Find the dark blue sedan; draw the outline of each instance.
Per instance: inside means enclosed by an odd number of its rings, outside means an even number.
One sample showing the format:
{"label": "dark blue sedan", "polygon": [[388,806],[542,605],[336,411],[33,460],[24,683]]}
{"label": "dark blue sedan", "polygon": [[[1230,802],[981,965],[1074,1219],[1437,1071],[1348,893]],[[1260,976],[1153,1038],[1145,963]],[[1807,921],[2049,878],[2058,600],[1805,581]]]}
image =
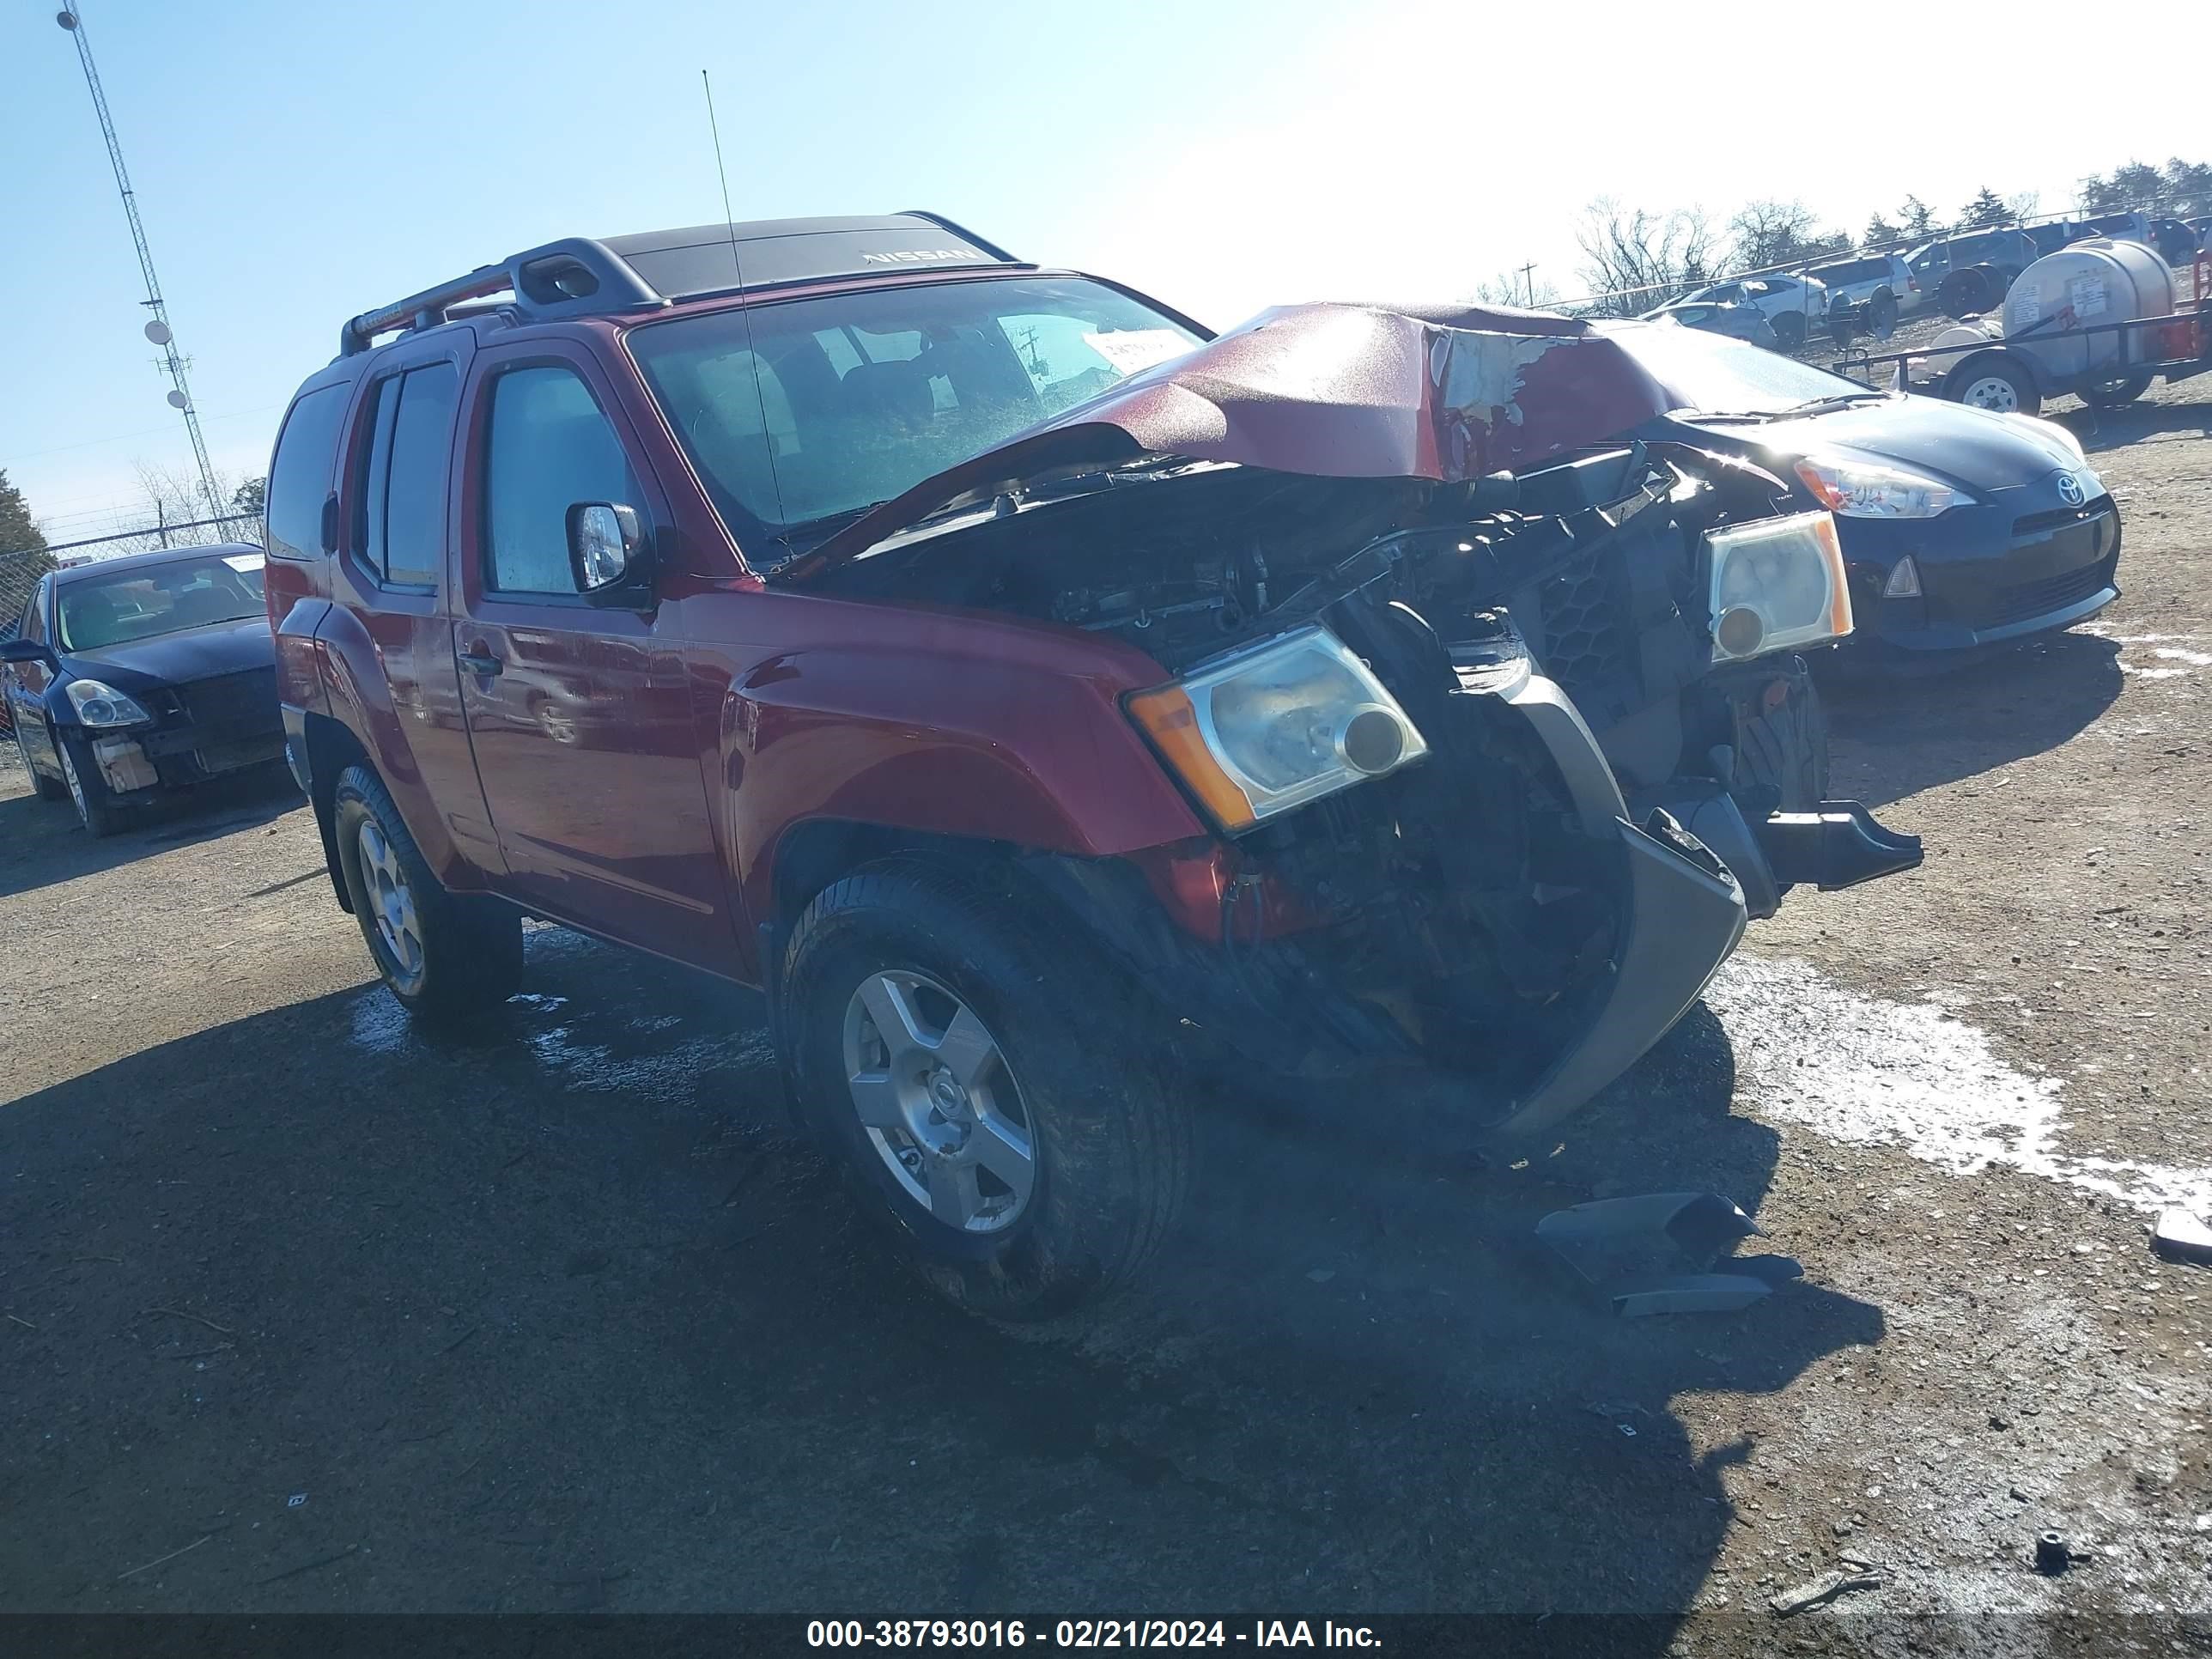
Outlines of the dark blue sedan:
{"label": "dark blue sedan", "polygon": [[263,599],[261,548],[222,544],[124,557],[48,573],[40,579],[23,615],[19,637],[0,643],[0,694],[6,697],[22,761],[40,795],[70,800],[88,832],[102,836],[122,826],[128,811],[171,790],[283,758],[283,735],[274,684],[274,645]]}
{"label": "dark blue sedan", "polygon": [[1693,331],[1629,324],[1611,325],[1615,336],[1680,405],[1634,435],[1688,444],[1753,463],[1784,481],[1795,510],[1825,506],[1834,514],[1850,579],[1856,632],[1840,649],[1846,662],[1897,670],[1942,667],[2094,617],[2118,597],[2116,578],[2122,536],[2119,510],[2067,428],[2028,416],[1992,413],[1935,398],[1880,392],[1786,357]]}

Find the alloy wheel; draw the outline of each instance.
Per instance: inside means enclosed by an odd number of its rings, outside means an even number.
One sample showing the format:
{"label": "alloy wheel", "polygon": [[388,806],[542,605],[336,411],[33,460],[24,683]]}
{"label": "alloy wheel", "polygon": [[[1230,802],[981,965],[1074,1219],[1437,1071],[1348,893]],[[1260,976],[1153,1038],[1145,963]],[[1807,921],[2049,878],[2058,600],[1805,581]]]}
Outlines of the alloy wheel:
{"label": "alloy wheel", "polygon": [[1037,1148],[1027,1104],[994,1036],[957,995],[928,975],[889,969],[865,979],[850,998],[843,1027],[843,1059],[853,1105],[869,1142],[902,1190],[944,1224],[967,1233],[993,1233],[1014,1224],[1027,1209],[1037,1180]]}
{"label": "alloy wheel", "polygon": [[377,932],[392,965],[395,988],[411,994],[422,981],[425,961],[421,926],[414,895],[396,850],[374,818],[363,818],[357,833],[356,844],[362,881]]}

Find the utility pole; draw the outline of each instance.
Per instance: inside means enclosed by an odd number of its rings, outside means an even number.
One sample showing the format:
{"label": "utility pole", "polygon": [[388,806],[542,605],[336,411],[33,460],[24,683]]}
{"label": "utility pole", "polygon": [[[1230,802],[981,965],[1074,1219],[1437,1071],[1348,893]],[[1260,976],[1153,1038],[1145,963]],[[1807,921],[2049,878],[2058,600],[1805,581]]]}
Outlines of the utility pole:
{"label": "utility pole", "polygon": [[166,400],[182,413],[211,517],[224,517],[227,507],[221,498],[186,380],[186,361],[178,350],[119,143],[79,13],[72,4],[57,13],[57,25],[71,33],[111,159],[113,172],[149,295],[142,303],[153,314],[143,331],[147,338],[164,352],[164,365],[173,385]]}
{"label": "utility pole", "polygon": [[1529,307],[1534,309],[1534,301],[1533,284],[1533,271],[1535,267],[1535,263],[1532,262],[1518,269],[1523,276]]}

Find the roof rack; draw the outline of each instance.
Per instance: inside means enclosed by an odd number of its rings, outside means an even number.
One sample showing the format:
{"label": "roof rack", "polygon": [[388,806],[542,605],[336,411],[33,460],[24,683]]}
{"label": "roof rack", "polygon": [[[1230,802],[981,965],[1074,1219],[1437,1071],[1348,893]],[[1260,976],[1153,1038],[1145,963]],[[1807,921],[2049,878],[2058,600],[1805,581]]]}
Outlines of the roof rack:
{"label": "roof rack", "polygon": [[364,352],[380,333],[437,326],[466,302],[512,295],[499,306],[532,321],[664,308],[676,301],[840,277],[886,275],[913,269],[972,266],[1030,267],[944,216],[915,209],[890,216],[720,223],[605,239],[567,238],[535,247],[348,320],[341,330],[341,356]]}

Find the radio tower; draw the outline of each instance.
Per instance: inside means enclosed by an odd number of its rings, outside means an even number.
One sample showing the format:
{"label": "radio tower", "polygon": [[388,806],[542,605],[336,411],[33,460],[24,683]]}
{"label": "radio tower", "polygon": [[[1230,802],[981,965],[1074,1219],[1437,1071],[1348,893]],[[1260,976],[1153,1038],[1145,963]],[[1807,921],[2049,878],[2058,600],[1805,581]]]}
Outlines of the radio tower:
{"label": "radio tower", "polygon": [[225,516],[226,506],[220,495],[188,386],[185,360],[179,351],[167,315],[148,241],[140,217],[119,143],[78,10],[70,6],[58,12],[56,23],[72,35],[107,148],[118,191],[149,294],[143,304],[153,313],[143,331],[147,338],[163,350],[165,368],[173,386],[166,399],[183,414],[211,518]]}

